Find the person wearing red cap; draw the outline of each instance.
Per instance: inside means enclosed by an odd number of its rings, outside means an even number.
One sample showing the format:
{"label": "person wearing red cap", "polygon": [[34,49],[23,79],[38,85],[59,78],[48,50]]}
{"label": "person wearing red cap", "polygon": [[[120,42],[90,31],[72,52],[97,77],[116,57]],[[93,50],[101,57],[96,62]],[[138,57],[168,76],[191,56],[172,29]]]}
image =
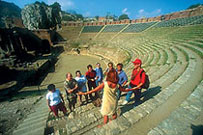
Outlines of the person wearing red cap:
{"label": "person wearing red cap", "polygon": [[141,68],[142,62],[140,59],[136,59],[136,60],[132,62],[134,64],[134,68],[132,72],[130,83],[127,89],[125,89],[129,91],[126,96],[126,98],[124,102],[121,104],[123,105],[127,104],[130,100],[131,95],[134,93],[134,96],[135,100],[139,102],[140,101],[141,91],[141,86],[145,83],[145,79],[146,75],[143,69]]}

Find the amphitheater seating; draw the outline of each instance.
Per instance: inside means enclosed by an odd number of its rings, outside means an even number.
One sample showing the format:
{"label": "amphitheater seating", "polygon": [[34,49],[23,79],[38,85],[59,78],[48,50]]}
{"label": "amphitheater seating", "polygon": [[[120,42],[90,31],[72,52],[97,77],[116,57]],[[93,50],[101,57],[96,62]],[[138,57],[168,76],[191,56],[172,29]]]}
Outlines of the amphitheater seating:
{"label": "amphitheater seating", "polygon": [[203,24],[203,15],[199,15],[201,16],[196,16],[185,18],[181,18],[169,20],[160,22],[160,23],[155,26],[154,27],[154,28],[161,27],[170,27],[181,26],[190,25]]}
{"label": "amphitheater seating", "polygon": [[157,22],[151,22],[147,23],[139,23],[131,24],[122,32],[141,32],[148,28],[156,23]]}
{"label": "amphitheater seating", "polygon": [[188,134],[188,129],[192,126],[192,122],[200,115],[201,111],[199,108],[203,109],[203,101],[201,97],[203,96],[203,81],[201,81],[201,82],[194,91],[180,106],[180,107],[175,110],[168,118],[163,121],[156,127],[150,130],[150,132],[148,132],[148,135],[152,135],[161,134],[159,135],[166,134],[171,134],[175,135],[180,134]]}
{"label": "amphitheater seating", "polygon": [[121,24],[117,25],[107,25],[102,32],[118,32],[122,30],[126,25],[127,27],[127,24]]}
{"label": "amphitheater seating", "polygon": [[82,33],[86,33],[95,32],[99,32],[101,30],[103,26],[84,26],[83,31],[82,29]]}
{"label": "amphitheater seating", "polygon": [[[201,24],[202,16],[195,17],[177,19],[161,22],[154,27],[154,28],[144,32],[144,30],[156,23],[131,24],[115,39],[115,42],[109,40],[109,35],[112,33],[104,33],[107,32],[118,32],[125,28],[128,25],[106,25],[102,32],[104,38],[102,40],[110,46],[116,47],[129,53],[130,59],[128,63],[123,67],[129,78],[134,67],[131,61],[138,57],[143,60],[143,67],[150,77],[151,84],[149,89],[142,94],[143,98],[142,103],[137,106],[133,107],[127,111],[122,112],[122,115],[101,128],[96,128],[97,125],[102,123],[102,117],[99,111],[100,108],[95,107],[91,104],[80,106],[75,109],[76,118],[65,118],[65,120],[56,120],[52,118],[47,119],[48,126],[56,129],[55,133],[62,134],[89,134],[100,135],[127,134],[137,126],[136,124],[146,118],[152,120],[151,116],[157,113],[156,110],[161,108],[162,111],[167,113],[168,118],[161,120],[156,124],[156,128],[152,129],[147,135],[172,134],[185,134],[184,129],[188,128],[190,120],[197,118],[201,114],[203,109],[202,107],[203,101],[201,97],[203,93],[202,88],[202,75],[198,72],[202,72],[203,34],[203,29],[202,25],[195,26],[197,24]],[[85,26],[82,32],[89,31],[95,31],[86,29],[94,29],[93,26]],[[57,125],[53,125],[59,121],[61,121],[65,123],[62,128]],[[168,112],[169,108],[165,109],[167,104],[176,106]],[[180,27],[180,29],[174,28],[174,26],[186,26],[191,24],[194,25],[189,27]],[[106,55],[115,53],[119,53],[119,50],[114,52],[105,51]],[[128,32],[142,32],[141,34],[125,34]],[[114,57],[111,57],[111,61],[116,61]],[[167,27],[160,29],[155,29],[158,27]],[[155,117],[153,122],[158,121]],[[91,49],[88,49],[89,53],[91,53]],[[100,42],[95,40],[95,43]],[[157,93],[153,94],[155,90]],[[176,103],[177,100],[180,103]],[[124,97],[121,98],[123,101]],[[88,36],[84,34],[83,36]]]}

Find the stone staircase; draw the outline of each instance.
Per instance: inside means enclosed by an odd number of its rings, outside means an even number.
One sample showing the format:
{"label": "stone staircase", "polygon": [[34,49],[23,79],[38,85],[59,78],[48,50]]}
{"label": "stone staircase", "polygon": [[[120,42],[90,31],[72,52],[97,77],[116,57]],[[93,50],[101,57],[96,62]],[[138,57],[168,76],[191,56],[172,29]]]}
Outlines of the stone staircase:
{"label": "stone staircase", "polygon": [[[76,107],[75,111],[70,113],[68,117],[63,117],[62,113],[60,119],[55,119],[52,114],[48,114],[48,110],[45,103],[44,98],[39,103],[36,107],[36,112],[29,115],[27,119],[18,127],[14,134],[28,134],[28,132],[41,134],[42,133],[49,134],[53,133],[59,135],[72,134],[105,135],[124,134],[122,135],[137,134],[159,135],[166,134],[189,134],[186,129],[190,127],[194,120],[196,120],[202,113],[203,100],[201,99],[203,86],[202,78],[203,68],[202,55],[203,51],[202,49],[203,43],[200,36],[203,36],[202,32],[195,33],[191,35],[184,33],[184,28],[181,28],[179,32],[175,30],[171,32],[169,28],[166,28],[166,30],[162,29],[167,35],[162,36],[167,38],[162,39],[157,36],[157,38],[148,36],[151,30],[153,32],[157,32],[153,29],[138,35],[128,35],[120,34],[112,41],[106,43],[112,46],[128,52],[130,56],[129,62],[124,68],[129,78],[133,68],[131,61],[138,57],[143,60],[143,66],[148,75],[149,75],[151,84],[149,89],[142,92],[141,104],[134,104],[133,100],[127,106],[122,106],[121,103],[126,96],[122,96],[118,106],[119,117],[117,119],[110,122],[101,128],[97,128],[97,125],[102,123],[103,119],[99,111],[100,107],[96,107],[91,103],[85,105]],[[172,40],[172,32],[178,36],[181,35],[181,39]],[[102,36],[107,38],[108,34],[101,33],[98,37]],[[114,56],[119,56],[119,51],[114,53]],[[189,39],[192,37],[197,37],[193,40],[184,40]],[[111,60],[116,60],[112,56]]]}
{"label": "stone staircase", "polygon": [[46,104],[46,100],[45,97],[41,99],[33,109],[35,110],[35,112],[30,114],[31,115],[28,115],[26,119],[21,123],[13,133],[13,135],[44,135],[46,126],[46,122],[48,117],[49,111],[48,113],[48,108]]}

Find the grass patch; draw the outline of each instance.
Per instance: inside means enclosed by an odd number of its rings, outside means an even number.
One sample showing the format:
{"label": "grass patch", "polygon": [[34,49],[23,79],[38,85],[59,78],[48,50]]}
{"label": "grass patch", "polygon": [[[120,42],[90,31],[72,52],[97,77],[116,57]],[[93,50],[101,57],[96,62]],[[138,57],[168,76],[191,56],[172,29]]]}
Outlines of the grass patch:
{"label": "grass patch", "polygon": [[71,48],[78,48],[80,44],[79,42],[72,42],[70,45]]}
{"label": "grass patch", "polygon": [[196,53],[203,59],[203,54],[198,50],[190,46],[182,45],[185,47],[190,49]]}
{"label": "grass patch", "polygon": [[177,61],[177,56],[176,52],[171,49],[170,49],[173,54],[174,58],[174,63],[178,62]]}
{"label": "grass patch", "polygon": [[189,56],[188,55],[183,49],[176,46],[174,46],[174,47],[183,53],[187,62],[189,61]]}
{"label": "grass patch", "polygon": [[168,55],[166,51],[163,49],[164,54],[163,52],[164,57],[163,55],[164,59],[163,65],[165,65],[166,64],[168,59]]}
{"label": "grass patch", "polygon": [[125,63],[122,65],[127,65],[130,61],[132,58],[131,54],[127,51],[124,52],[127,54],[127,57],[123,63]]}
{"label": "grass patch", "polygon": [[[203,44],[200,44],[192,42],[187,42],[190,44],[196,46],[200,48],[203,48]],[[202,43],[203,43],[203,42],[202,41]]]}

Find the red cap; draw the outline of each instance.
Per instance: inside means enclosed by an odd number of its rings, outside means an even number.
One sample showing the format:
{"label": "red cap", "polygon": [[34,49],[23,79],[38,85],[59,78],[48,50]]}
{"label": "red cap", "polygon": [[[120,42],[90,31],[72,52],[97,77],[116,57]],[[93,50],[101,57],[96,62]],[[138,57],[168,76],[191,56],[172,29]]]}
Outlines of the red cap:
{"label": "red cap", "polygon": [[135,61],[131,62],[135,64],[140,64],[141,66],[142,62],[140,59],[135,59]]}

